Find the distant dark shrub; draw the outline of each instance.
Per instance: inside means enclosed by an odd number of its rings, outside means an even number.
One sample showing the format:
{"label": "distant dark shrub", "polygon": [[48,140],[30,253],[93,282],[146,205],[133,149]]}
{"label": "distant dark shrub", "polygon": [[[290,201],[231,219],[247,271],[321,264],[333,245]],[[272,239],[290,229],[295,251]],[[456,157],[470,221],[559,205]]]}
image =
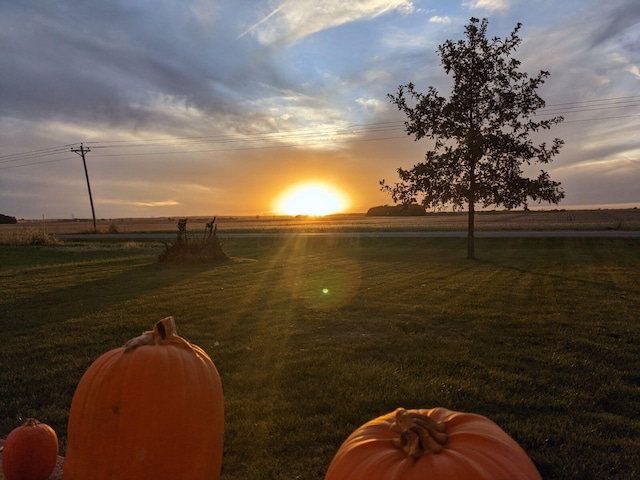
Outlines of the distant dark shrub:
{"label": "distant dark shrub", "polygon": [[17,223],[17,219],[14,217],[2,214],[0,214],[0,224],[15,224]]}
{"label": "distant dark shrub", "polygon": [[387,205],[373,207],[369,209],[366,215],[369,216],[421,216],[426,215],[426,210],[422,205],[414,204],[404,205],[400,204],[391,206]]}

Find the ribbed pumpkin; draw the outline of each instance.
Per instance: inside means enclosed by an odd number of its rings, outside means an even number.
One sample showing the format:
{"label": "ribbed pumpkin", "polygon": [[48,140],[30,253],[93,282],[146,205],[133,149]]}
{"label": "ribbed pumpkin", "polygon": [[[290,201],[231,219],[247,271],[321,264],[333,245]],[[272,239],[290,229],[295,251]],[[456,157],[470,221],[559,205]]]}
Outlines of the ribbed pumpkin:
{"label": "ribbed pumpkin", "polygon": [[346,440],[339,449],[328,469],[325,480],[490,480],[541,480],[541,476],[527,455],[517,443],[497,425],[486,417],[476,414],[455,412],[444,408],[410,410],[400,409],[377,418],[356,429]]}
{"label": "ribbed pumpkin", "polygon": [[67,448],[63,474],[64,480],[182,480],[210,480],[219,478],[222,459],[224,412],[222,385],[218,372],[210,358],[203,350],[177,335],[174,319],[170,316],[157,323],[154,329],[99,357],[83,375],[74,394],[69,415]]}
{"label": "ribbed pumpkin", "polygon": [[2,465],[5,480],[46,480],[54,470],[58,455],[58,439],[54,430],[49,426],[33,418],[28,418],[24,424],[11,431],[7,437],[3,446]]}

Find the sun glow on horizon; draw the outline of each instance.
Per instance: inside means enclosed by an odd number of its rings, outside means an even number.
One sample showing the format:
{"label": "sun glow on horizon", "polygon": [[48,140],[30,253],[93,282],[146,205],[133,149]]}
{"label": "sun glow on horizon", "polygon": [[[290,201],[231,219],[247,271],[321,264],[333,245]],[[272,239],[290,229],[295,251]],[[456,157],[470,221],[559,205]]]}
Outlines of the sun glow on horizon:
{"label": "sun glow on horizon", "polygon": [[294,185],[283,192],[274,202],[274,209],[276,214],[322,216],[343,212],[348,207],[350,202],[344,193],[332,185],[321,182],[305,182]]}

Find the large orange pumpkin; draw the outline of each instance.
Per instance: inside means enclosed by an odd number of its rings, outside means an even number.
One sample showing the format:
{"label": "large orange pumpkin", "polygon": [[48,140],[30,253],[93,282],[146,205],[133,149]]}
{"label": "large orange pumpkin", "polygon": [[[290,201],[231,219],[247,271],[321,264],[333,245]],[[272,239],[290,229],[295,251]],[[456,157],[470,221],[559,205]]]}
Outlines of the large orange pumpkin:
{"label": "large orange pumpkin", "polygon": [[24,424],[11,431],[7,437],[3,446],[2,465],[5,480],[46,480],[54,470],[58,455],[58,440],[55,431],[49,426],[33,418],[28,418]]}
{"label": "large orange pumpkin", "polygon": [[157,323],[153,330],[131,340],[122,347],[109,351],[97,359],[84,374],[78,385],[71,404],[68,427],[68,442],[63,474],[64,480],[182,480],[210,480],[219,478],[222,459],[224,420],[223,392],[219,374],[209,356],[201,349],[177,335],[174,319],[170,316]]}
{"label": "large orange pumpkin", "polygon": [[340,447],[328,469],[325,480],[372,480],[376,479],[395,480],[515,480],[541,480],[541,476],[527,455],[517,443],[497,425],[487,418],[476,414],[455,412],[444,408],[408,410],[400,409],[377,418],[365,424],[352,433]]}

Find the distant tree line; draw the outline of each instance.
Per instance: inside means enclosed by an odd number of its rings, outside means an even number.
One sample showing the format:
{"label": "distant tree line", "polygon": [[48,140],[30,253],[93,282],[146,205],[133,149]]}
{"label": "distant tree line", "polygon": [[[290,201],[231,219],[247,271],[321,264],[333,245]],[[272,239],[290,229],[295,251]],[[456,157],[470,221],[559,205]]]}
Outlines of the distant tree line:
{"label": "distant tree line", "polygon": [[422,216],[426,214],[426,210],[425,207],[416,203],[405,205],[401,204],[393,205],[376,206],[369,209],[366,215],[369,216]]}
{"label": "distant tree line", "polygon": [[14,217],[2,214],[0,214],[0,224],[15,224],[17,223],[17,219]]}

